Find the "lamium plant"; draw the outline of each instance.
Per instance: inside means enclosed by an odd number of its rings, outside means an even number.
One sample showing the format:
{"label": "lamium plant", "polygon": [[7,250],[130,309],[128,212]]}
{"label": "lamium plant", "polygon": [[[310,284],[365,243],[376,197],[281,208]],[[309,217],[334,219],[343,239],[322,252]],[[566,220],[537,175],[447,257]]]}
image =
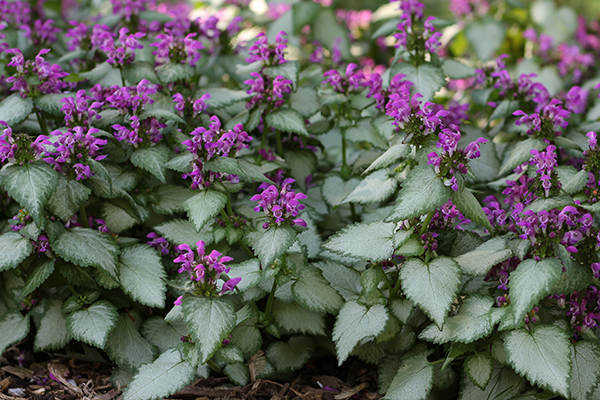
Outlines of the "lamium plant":
{"label": "lamium plant", "polygon": [[13,345],[32,346],[34,353],[70,351],[104,358],[114,366],[111,382],[127,400],[151,400],[170,396],[198,378],[224,374],[235,385],[244,386],[262,378],[285,379],[313,357],[332,357],[341,365],[354,357],[376,368],[380,395],[389,400],[461,399],[600,399],[600,224],[599,72],[594,61],[600,57],[600,25],[550,1],[450,0],[446,7],[430,10],[417,0],[393,1],[376,9],[350,10],[344,1],[291,1],[287,5],[265,4],[266,12],[244,0],[195,5],[126,0],[34,3],[17,0],[0,4],[0,125],[0,355]]}

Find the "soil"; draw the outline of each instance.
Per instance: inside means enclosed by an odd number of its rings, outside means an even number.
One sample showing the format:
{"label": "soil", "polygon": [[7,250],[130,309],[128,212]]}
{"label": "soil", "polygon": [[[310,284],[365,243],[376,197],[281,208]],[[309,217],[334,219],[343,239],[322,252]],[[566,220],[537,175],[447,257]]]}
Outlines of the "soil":
{"label": "soil", "polygon": [[[320,400],[377,400],[382,397],[377,391],[377,371],[375,367],[351,358],[341,367],[337,367],[337,362],[332,356],[309,360],[303,368],[288,375],[286,380],[281,381],[258,379],[244,387],[235,386],[225,377],[217,376],[199,380],[173,395],[168,399],[195,400],[232,399],[253,399],[285,400],[289,399]],[[113,365],[105,362],[86,362],[76,357],[43,353],[33,354],[30,348],[32,343],[24,342],[8,349],[0,359],[0,400],[20,400],[24,399],[45,400],[63,400],[90,399],[109,400],[122,398],[122,388],[113,386],[110,381]]]}

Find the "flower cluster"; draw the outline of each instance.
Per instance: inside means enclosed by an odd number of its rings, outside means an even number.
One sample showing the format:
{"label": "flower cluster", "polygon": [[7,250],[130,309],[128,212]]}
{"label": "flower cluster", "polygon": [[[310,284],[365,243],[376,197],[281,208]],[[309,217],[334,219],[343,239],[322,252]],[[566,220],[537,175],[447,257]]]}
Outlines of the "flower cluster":
{"label": "flower cluster", "polygon": [[28,25],[22,25],[21,28],[24,35],[33,45],[38,46],[48,46],[57,41],[57,34],[61,29],[54,27],[54,21],[51,19],[42,20],[38,19],[34,21],[33,28]]}
{"label": "flower cluster", "polygon": [[185,179],[191,176],[192,182],[191,189],[206,189],[216,179],[225,179],[231,183],[235,183],[239,182],[239,178],[235,175],[231,175],[204,170],[204,162],[209,160],[214,157],[236,157],[240,150],[249,146],[248,142],[253,139],[243,129],[242,125],[238,124],[231,130],[226,131],[221,128],[221,123],[218,117],[214,116],[210,119],[209,129],[202,127],[196,128],[191,132],[192,138],[181,143],[193,154],[192,172],[181,175]]}
{"label": "flower cluster", "polygon": [[6,78],[6,82],[14,84],[11,88],[12,91],[18,91],[23,98],[30,97],[36,97],[41,94],[54,93],[59,93],[69,85],[61,79],[69,75],[68,73],[63,71],[61,67],[57,64],[50,64],[42,57],[46,54],[50,52],[50,49],[42,49],[37,55],[34,62],[29,61],[25,61],[22,52],[18,49],[7,49],[6,53],[14,55],[8,65],[16,68],[16,74]]}
{"label": "flower cluster", "polygon": [[61,110],[65,115],[64,119],[67,127],[82,126],[89,126],[94,118],[99,119],[102,117],[97,112],[102,106],[104,102],[93,102],[90,106],[88,103],[89,97],[85,94],[85,90],[79,90],[76,94],[75,98],[71,97],[66,97],[60,100],[63,104]]}
{"label": "flower cluster", "polygon": [[488,272],[484,280],[485,281],[493,280],[498,282],[498,289],[508,291],[509,274],[517,268],[521,261],[518,257],[512,257],[507,260],[501,262],[493,266]]}
{"label": "flower cluster", "polygon": [[[600,326],[598,323],[600,319],[600,294],[595,286],[589,286],[583,293],[579,292],[574,292],[569,296],[567,316],[572,318],[570,320],[576,339],[581,333]],[[566,302],[566,297],[564,294],[559,301]]]}
{"label": "flower cluster", "polygon": [[138,15],[142,11],[146,9],[144,0],[111,0],[113,8],[113,12],[115,15],[119,15],[124,18],[124,20],[128,22],[132,20],[132,17]]}
{"label": "flower cluster", "polygon": [[291,184],[296,180],[289,178],[283,180],[280,190],[277,186],[264,183],[259,186],[262,192],[253,196],[250,201],[257,201],[258,205],[254,209],[255,212],[260,212],[262,207],[264,214],[268,217],[269,221],[264,223],[262,227],[266,229],[272,226],[278,226],[283,223],[287,223],[292,226],[297,225],[307,227],[306,222],[300,218],[296,218],[299,212],[306,207],[298,201],[308,198],[305,194],[299,192],[297,193],[291,188]]}
{"label": "flower cluster", "polygon": [[106,144],[108,140],[96,138],[94,135],[100,131],[95,128],[89,128],[86,132],[84,127],[76,126],[65,131],[57,130],[50,133],[57,138],[53,141],[49,136],[39,135],[37,141],[46,146],[44,161],[53,165],[55,170],[59,172],[66,173],[70,170],[72,170],[77,180],[92,176],[92,172],[89,166],[82,163],[89,159],[93,159],[97,161],[104,159],[107,155],[99,155],[102,146]]}
{"label": "flower cluster", "polygon": [[112,86],[110,95],[105,96],[105,100],[108,105],[117,109],[123,114],[138,115],[143,109],[145,105],[149,105],[153,103],[153,101],[149,96],[157,92],[157,85],[150,83],[147,79],[142,79],[137,86],[127,87]]}
{"label": "flower cluster", "polygon": [[147,35],[143,32],[138,32],[128,35],[130,29],[124,27],[119,30],[119,46],[116,45],[113,35],[108,31],[101,31],[96,39],[101,41],[99,48],[106,53],[108,63],[114,66],[122,67],[129,64],[135,60],[135,50],[144,48],[137,40]]}
{"label": "flower cluster", "polygon": [[0,125],[7,127],[0,136],[0,162],[5,162],[22,165],[27,162],[38,159],[41,157],[45,149],[40,142],[44,138],[40,139],[39,137],[34,140],[25,134],[21,134],[13,135],[12,128],[8,126],[5,121],[0,121]]}
{"label": "flower cluster", "polygon": [[152,240],[147,242],[148,245],[155,249],[159,251],[161,255],[169,255],[172,253],[171,244],[164,238],[160,236],[155,232],[151,232],[146,237]]}
{"label": "flower cluster", "polygon": [[361,70],[355,72],[358,66],[351,62],[346,68],[345,77],[342,77],[338,71],[334,69],[327,71],[322,75],[326,78],[325,82],[332,86],[333,90],[339,93],[348,94],[362,88],[365,77]]}
{"label": "flower cluster", "polygon": [[[556,158],[557,156],[555,152],[556,148],[554,145],[548,145],[545,151],[540,151],[533,149],[529,152],[532,154],[531,165],[535,165],[536,169],[537,179],[534,180],[534,189],[531,191],[538,197],[548,197],[551,195],[558,195],[561,187],[561,184],[558,178],[558,175],[554,168],[558,165]],[[541,187],[537,185],[541,183]]]}
{"label": "flower cluster", "polygon": [[528,127],[527,134],[544,139],[552,140],[555,136],[559,136],[561,133],[561,129],[568,127],[568,119],[570,115],[570,112],[564,109],[560,100],[552,99],[549,104],[543,107],[540,113],[527,114],[521,110],[517,110],[512,114],[519,117],[515,123],[518,125],[526,124]]}
{"label": "flower cluster", "polygon": [[[217,282],[222,276],[231,270],[224,263],[234,260],[228,256],[224,256],[216,250],[211,251],[207,256],[205,242],[200,240],[196,244],[197,248],[196,252],[198,257],[196,255],[187,244],[182,244],[177,247],[181,254],[173,260],[176,263],[182,263],[178,273],[188,273],[190,279],[194,284],[194,294],[199,296],[214,297],[221,295],[228,291],[233,291],[236,285],[241,281],[240,277],[227,280],[223,285],[220,293],[217,288]],[[181,305],[182,295],[173,303],[176,305]]]}
{"label": "flower cluster", "polygon": [[115,130],[114,135],[118,141],[124,141],[136,147],[141,146],[143,147],[158,143],[162,138],[161,129],[166,127],[167,125],[152,117],[141,120],[138,116],[134,115],[130,117],[130,129],[119,124],[112,125],[112,128]]}
{"label": "flower cluster", "polygon": [[177,36],[167,29],[165,32],[155,36],[159,40],[150,45],[158,49],[152,53],[156,56],[156,62],[160,64],[174,63],[175,64],[187,64],[194,67],[201,56],[199,51],[204,47],[199,41],[195,39],[196,33],[191,33],[183,37]]}
{"label": "flower cluster", "polygon": [[[443,33],[437,31],[431,22],[437,18],[432,16],[427,17],[422,26],[419,24],[423,17],[422,11],[419,11],[419,7],[413,6],[404,10],[404,14],[400,18],[401,20],[397,27],[398,32],[393,35],[398,41],[396,45],[397,48],[402,48],[411,53],[411,56],[422,58],[426,52],[434,54],[441,45],[440,39]],[[416,1],[411,1],[410,3],[423,5]],[[401,4],[407,4],[405,1]]]}
{"label": "flower cluster", "polygon": [[255,95],[249,100],[246,107],[251,110],[254,106],[263,104],[272,109],[277,108],[284,104],[284,95],[291,93],[292,87],[292,81],[279,75],[273,79],[258,72],[252,72],[251,75],[254,79],[249,79],[243,82],[251,87],[246,93]]}
{"label": "flower cluster", "polygon": [[382,110],[384,109],[392,94],[398,94],[398,98],[407,98],[410,94],[410,89],[413,85],[413,83],[403,79],[407,76],[403,74],[396,74],[391,80],[388,89],[383,89],[383,81],[379,73],[374,73],[369,76],[369,78],[363,82],[363,85],[368,88],[367,98],[373,98],[376,103],[376,108]]}
{"label": "flower cluster", "polygon": [[193,100],[190,98],[185,98],[181,93],[177,93],[172,96],[175,105],[175,109],[179,115],[183,118],[196,118],[197,115],[203,113],[208,107],[206,101],[211,97],[209,93],[202,95],[200,99]]}
{"label": "flower cluster", "polygon": [[285,57],[285,51],[287,48],[287,40],[285,31],[280,31],[276,36],[274,45],[269,45],[267,35],[262,32],[257,35],[257,39],[249,49],[249,57],[245,58],[245,62],[252,63],[260,61],[265,65],[271,66],[281,64],[286,62]]}
{"label": "flower cluster", "polygon": [[461,134],[457,126],[451,126],[453,127],[444,129],[438,134],[439,140],[436,147],[443,149],[441,156],[436,152],[429,153],[427,163],[434,166],[435,173],[444,179],[444,184],[451,187],[455,191],[459,191],[463,184],[464,177],[468,172],[468,160],[480,157],[480,145],[489,141],[483,138],[478,138],[464,149],[458,149],[458,143],[461,138]]}

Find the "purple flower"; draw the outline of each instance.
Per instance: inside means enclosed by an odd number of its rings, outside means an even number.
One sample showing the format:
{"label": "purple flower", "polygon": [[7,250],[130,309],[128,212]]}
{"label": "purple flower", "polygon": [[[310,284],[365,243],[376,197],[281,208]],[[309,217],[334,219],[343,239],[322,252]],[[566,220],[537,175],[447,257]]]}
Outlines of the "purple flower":
{"label": "purple flower", "polygon": [[76,21],[69,21],[69,24],[74,27],[69,29],[65,35],[65,37],[71,38],[70,39],[67,44],[68,51],[74,51],[83,48],[84,43],[88,38],[88,28],[84,23],[80,23]]}
{"label": "purple flower", "polygon": [[229,291],[233,291],[236,285],[240,282],[242,278],[240,277],[235,277],[237,278],[232,278],[223,284],[222,291],[224,292]]}
{"label": "purple flower", "polygon": [[157,63],[162,64],[170,63],[181,64],[188,64],[194,67],[201,56],[199,51],[203,49],[203,45],[198,41],[193,38],[198,34],[194,33],[191,33],[184,37],[178,37],[173,35],[171,31],[167,30],[165,31],[166,32],[155,36],[159,41],[152,43],[151,46],[157,47],[157,50],[152,53],[156,56]]}
{"label": "purple flower", "polygon": [[29,25],[23,25],[20,27],[23,32],[24,36],[32,43],[36,46],[47,46],[57,41],[57,34],[61,30],[53,26],[54,21],[52,19],[48,19],[44,21],[40,19],[34,21],[34,25],[32,29]]}
{"label": "purple flower", "polygon": [[142,11],[146,9],[144,1],[140,0],[111,0],[113,7],[113,13],[122,17],[128,22],[131,21],[132,16],[137,15]]}
{"label": "purple flower", "polygon": [[162,255],[168,255],[170,252],[169,248],[170,244],[169,243],[165,238],[161,237],[155,232],[152,232],[147,235],[147,238],[152,239],[146,243],[148,244],[148,245],[157,250],[159,250]]}
{"label": "purple flower", "polygon": [[581,114],[586,110],[589,91],[583,89],[578,86],[573,86],[567,93],[565,99],[565,105],[568,111],[577,114]]}
{"label": "purple flower", "polygon": [[250,79],[243,82],[252,87],[246,92],[254,95],[246,105],[247,109],[251,109],[258,104],[265,104],[273,108],[277,108],[284,104],[284,95],[291,93],[293,82],[279,75],[273,79],[270,78],[257,72],[252,72],[251,76],[256,79]]}
{"label": "purple flower", "polygon": [[104,31],[99,33],[98,39],[103,41],[99,46],[100,50],[104,51],[107,56],[107,62],[112,65],[119,66],[124,66],[129,64],[135,60],[135,50],[144,48],[137,40],[147,35],[143,32],[138,32],[128,35],[130,29],[124,27],[119,30],[119,41],[121,43],[117,46],[111,33]]}
{"label": "purple flower", "polygon": [[356,89],[362,88],[365,76],[362,71],[354,72],[358,66],[351,62],[346,68],[346,77],[342,77],[338,71],[334,69],[327,71],[322,75],[327,78],[324,82],[326,82],[333,87],[333,90],[339,93],[349,93]]}
{"label": "purple flower", "polygon": [[206,101],[211,97],[209,93],[202,95],[200,99],[192,100],[191,98],[185,99],[182,94],[177,93],[172,96],[175,104],[175,109],[181,117],[190,117],[195,118],[199,114],[203,113],[208,107]]}
{"label": "purple flower", "polygon": [[88,105],[89,97],[85,95],[85,90],[79,90],[76,94],[75,98],[70,97],[66,97],[60,100],[64,104],[60,110],[65,114],[65,120],[67,127],[80,126],[89,126],[93,118],[100,119],[101,117],[97,111],[102,107],[103,103],[101,102],[94,102],[90,105]]}
{"label": "purple flower", "polygon": [[284,31],[280,31],[276,36],[275,42],[274,46],[269,44],[266,34],[262,32],[257,35],[257,39],[249,49],[249,56],[245,60],[249,63],[260,61],[265,65],[276,65],[285,63],[285,51],[287,48],[287,43],[286,34]]}
{"label": "purple flower", "polygon": [[76,176],[76,180],[78,181],[92,176],[93,174],[89,166],[81,164],[82,163],[78,163],[73,166]]}
{"label": "purple flower", "polygon": [[263,225],[266,230],[269,226],[277,226],[286,221],[291,225],[298,225],[306,227],[305,221],[299,218],[295,218],[302,209],[306,208],[298,201],[308,197],[302,193],[295,193],[291,188],[291,184],[296,180],[288,178],[284,180],[280,190],[274,185],[262,184],[259,188],[263,189],[262,193],[253,196],[250,201],[258,201],[258,205],[254,209],[255,212],[260,212],[262,207],[263,212],[271,220]]}

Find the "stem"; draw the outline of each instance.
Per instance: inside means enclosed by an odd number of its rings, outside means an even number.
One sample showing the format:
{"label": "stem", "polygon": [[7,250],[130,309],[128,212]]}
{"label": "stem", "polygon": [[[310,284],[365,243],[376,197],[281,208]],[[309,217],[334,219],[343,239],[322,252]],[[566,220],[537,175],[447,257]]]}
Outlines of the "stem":
{"label": "stem", "polygon": [[395,297],[399,290],[401,286],[400,283],[400,279],[399,276],[395,286],[393,288],[390,294],[390,299]]}
{"label": "stem", "polygon": [[220,374],[222,374],[222,370],[215,362],[210,359],[207,361],[207,365],[216,372]]}
{"label": "stem", "polygon": [[48,136],[49,134],[48,128],[45,120],[41,114],[40,110],[35,106],[34,106],[36,117],[40,126],[41,130],[44,135]]}
{"label": "stem", "polygon": [[250,258],[254,258],[254,253],[248,248],[246,244],[242,243],[240,243],[240,247],[245,251],[246,255]]}
{"label": "stem", "polygon": [[279,130],[275,130],[276,141],[277,151],[280,156],[283,157],[283,148],[282,144],[281,137]]}
{"label": "stem", "polygon": [[220,212],[221,216],[228,222],[230,221],[229,215],[225,212],[226,211],[222,209]]}
{"label": "stem", "polygon": [[358,217],[356,213],[355,203],[351,202],[348,204],[350,205],[351,217],[353,222],[357,222],[358,221]]}
{"label": "stem", "polygon": [[86,228],[90,228],[87,215],[85,208],[85,204],[81,204],[80,209],[80,214],[82,221],[81,220],[82,225]]}
{"label": "stem", "polygon": [[231,203],[230,195],[231,194],[227,193],[227,204],[226,206],[228,215],[233,216],[234,214]]}
{"label": "stem", "polygon": [[385,281],[389,291],[390,291],[390,298],[391,296],[392,291],[393,293],[393,288],[390,281],[382,267],[381,268],[384,278]]}
{"label": "stem", "polygon": [[[265,321],[269,321],[270,320],[270,316],[272,309],[275,296],[275,294],[277,287],[277,283],[276,278],[275,276],[273,284],[267,303],[265,311],[265,318],[264,316]],[[286,254],[283,254],[282,258],[281,259],[282,263],[281,265],[281,269],[284,269],[286,265]]]}
{"label": "stem", "polygon": [[73,295],[77,295],[78,294],[72,285],[69,281],[70,280],[65,279],[65,281],[67,284],[70,290]]}
{"label": "stem", "polygon": [[430,211],[425,220],[419,233],[419,235],[420,235],[424,234],[428,228],[435,211]]}
{"label": "stem", "polygon": [[346,152],[347,145],[345,135],[345,131],[342,131],[342,163],[343,167],[347,167]]}

